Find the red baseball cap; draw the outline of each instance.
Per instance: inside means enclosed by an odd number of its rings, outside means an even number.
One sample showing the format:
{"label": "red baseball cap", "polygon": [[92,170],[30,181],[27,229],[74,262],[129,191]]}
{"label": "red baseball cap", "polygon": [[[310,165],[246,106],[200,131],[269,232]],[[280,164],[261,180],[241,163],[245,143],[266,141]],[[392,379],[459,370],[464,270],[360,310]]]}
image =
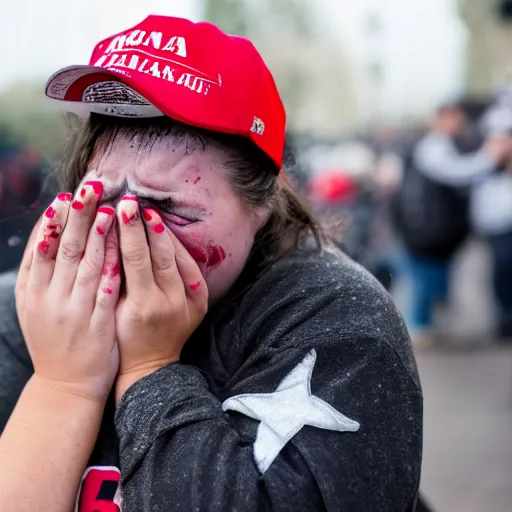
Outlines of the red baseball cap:
{"label": "red baseball cap", "polygon": [[226,34],[214,25],[206,22],[194,23],[185,19],[164,16],[150,15],[136,26],[99,42],[94,49],[89,64],[71,66],[60,70],[49,79],[45,92],[48,97],[66,102],[69,110],[92,112],[121,117],[154,117],[165,115],[183,123],[213,131],[244,136],[253,141],[281,169],[285,135],[286,116],[283,104],[271,73],[253,44],[245,38]]}

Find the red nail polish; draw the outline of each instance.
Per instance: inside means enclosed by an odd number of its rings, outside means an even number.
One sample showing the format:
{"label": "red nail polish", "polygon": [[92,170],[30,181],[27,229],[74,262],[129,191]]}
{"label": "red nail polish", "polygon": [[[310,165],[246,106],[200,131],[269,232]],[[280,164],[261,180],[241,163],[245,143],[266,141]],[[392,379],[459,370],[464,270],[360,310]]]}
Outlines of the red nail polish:
{"label": "red nail polish", "polygon": [[165,229],[162,223],[155,225],[153,229],[156,233],[163,233]]}
{"label": "red nail polish", "polygon": [[52,219],[55,217],[55,213],[56,213],[53,207],[51,206],[49,206],[45,212],[45,216],[50,219]]}
{"label": "red nail polish", "polygon": [[145,208],[143,210],[144,219],[147,221],[151,221],[152,220],[152,216],[149,209]]}
{"label": "red nail polish", "polygon": [[58,199],[62,201],[71,201],[72,199],[72,195],[69,193],[59,193],[57,196]]}
{"label": "red nail polish", "polygon": [[91,186],[93,189],[98,199],[102,196],[104,188],[102,182],[98,181],[88,181],[84,184]]}
{"label": "red nail polish", "polygon": [[115,215],[115,211],[114,208],[106,206],[102,206],[97,209],[98,213],[103,213],[111,216]]}
{"label": "red nail polish", "polygon": [[38,244],[38,246],[41,252],[45,254],[48,252],[49,248],[49,244],[45,239]]}
{"label": "red nail polish", "polygon": [[127,200],[138,201],[137,197],[136,196],[126,195],[122,197],[121,200]]}
{"label": "red nail polish", "polygon": [[104,287],[103,292],[109,295],[113,293],[111,289],[107,288],[105,288]]}
{"label": "red nail polish", "polygon": [[121,218],[122,216],[122,221],[124,224],[128,224],[130,223],[130,219],[126,213],[124,212],[122,212]]}
{"label": "red nail polish", "polygon": [[80,192],[80,196],[83,197],[86,195],[86,189],[82,188]]}
{"label": "red nail polish", "polygon": [[105,233],[104,229],[100,226],[96,226],[96,230],[98,234],[102,235],[106,234]]}
{"label": "red nail polish", "polygon": [[80,210],[84,208],[84,204],[81,202],[76,200],[74,201],[73,201],[72,205],[71,205],[73,209],[78,210]]}
{"label": "red nail polish", "polygon": [[194,291],[195,290],[199,288],[201,284],[201,283],[199,280],[198,282],[193,284],[189,285],[189,288]]}

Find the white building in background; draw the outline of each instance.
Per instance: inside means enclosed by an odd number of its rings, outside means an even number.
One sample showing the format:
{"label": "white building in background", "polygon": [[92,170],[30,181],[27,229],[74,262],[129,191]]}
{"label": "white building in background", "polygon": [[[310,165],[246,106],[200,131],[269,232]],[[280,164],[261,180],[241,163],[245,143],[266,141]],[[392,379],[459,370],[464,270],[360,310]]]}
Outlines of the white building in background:
{"label": "white building in background", "polygon": [[337,27],[345,50],[350,52],[355,69],[360,99],[362,118],[369,120],[377,116],[387,119],[398,120],[427,116],[438,103],[463,92],[465,37],[465,30],[457,15],[456,0],[312,0],[325,5],[326,23]]}

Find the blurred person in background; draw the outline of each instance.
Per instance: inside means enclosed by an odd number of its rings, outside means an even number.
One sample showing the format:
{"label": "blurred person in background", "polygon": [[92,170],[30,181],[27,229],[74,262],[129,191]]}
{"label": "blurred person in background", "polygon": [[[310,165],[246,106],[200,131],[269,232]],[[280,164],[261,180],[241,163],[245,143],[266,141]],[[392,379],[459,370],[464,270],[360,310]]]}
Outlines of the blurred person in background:
{"label": "blurred person in background", "polygon": [[[18,279],[16,298],[19,326],[11,299],[8,330],[0,331],[0,429],[7,419],[0,441],[0,512],[58,512],[108,510],[139,512],[159,510],[261,511],[265,510],[411,512],[416,506],[422,454],[422,393],[406,327],[392,300],[375,279],[331,244],[292,190],[282,169],[286,114],[272,76],[255,47],[246,39],[229,36],[211,24],[151,15],[135,27],[98,43],[88,66],[75,66],[56,72],[47,85],[46,94],[89,113],[59,171],[63,189],[45,213],[28,246]],[[191,77],[190,70],[201,70],[200,76]]]}
{"label": "blurred person in background", "polygon": [[40,156],[32,150],[19,144],[14,144],[0,136],[0,274],[15,268],[19,265],[29,235],[40,213],[41,195],[45,178],[44,171],[44,164]]}
{"label": "blurred person in background", "polygon": [[[471,214],[472,224],[475,230],[488,241],[491,250],[493,270],[492,284],[498,308],[498,314],[497,337],[500,342],[512,343],[512,158],[497,167],[496,171],[482,180],[473,187],[471,199]],[[509,86],[500,91],[495,100],[483,117],[481,127],[488,137],[502,137],[512,141],[512,87]]]}
{"label": "blurred person in background", "polygon": [[434,313],[436,306],[445,306],[449,298],[450,265],[455,254],[462,246],[470,231],[469,208],[469,198],[470,186],[484,180],[510,157],[512,150],[511,141],[504,137],[490,137],[480,148],[475,149],[474,141],[466,138],[466,116],[459,102],[441,105],[432,121],[428,133],[416,143],[405,160],[403,181],[394,201],[396,225],[408,254],[412,287],[411,309],[409,319],[412,338],[418,347],[431,345],[435,341],[434,324]]}

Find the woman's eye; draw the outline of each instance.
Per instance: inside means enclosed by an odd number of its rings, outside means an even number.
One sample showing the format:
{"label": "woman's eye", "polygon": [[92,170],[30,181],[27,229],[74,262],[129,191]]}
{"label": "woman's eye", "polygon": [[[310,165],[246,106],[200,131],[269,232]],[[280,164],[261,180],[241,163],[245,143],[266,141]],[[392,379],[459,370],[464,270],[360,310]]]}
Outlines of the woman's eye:
{"label": "woman's eye", "polygon": [[181,226],[185,226],[193,223],[197,221],[194,219],[190,219],[173,214],[168,213],[166,214],[165,215],[165,219],[177,225]]}

